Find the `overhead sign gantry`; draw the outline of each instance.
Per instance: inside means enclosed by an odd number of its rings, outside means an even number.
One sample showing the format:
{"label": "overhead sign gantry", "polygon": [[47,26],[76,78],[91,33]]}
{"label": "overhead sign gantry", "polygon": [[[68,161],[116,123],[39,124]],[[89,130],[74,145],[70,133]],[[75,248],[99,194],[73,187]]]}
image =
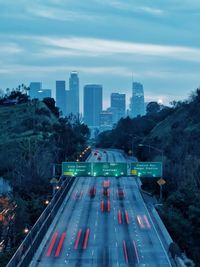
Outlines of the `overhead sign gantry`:
{"label": "overhead sign gantry", "polygon": [[62,175],[65,176],[88,177],[88,176],[101,177],[114,177],[127,176],[150,177],[162,177],[162,162],[133,162],[131,163],[131,167],[128,172],[128,164],[123,162],[117,163],[119,162],[108,163],[110,162],[63,162],[62,165]]}
{"label": "overhead sign gantry", "polygon": [[130,175],[132,176],[145,177],[162,177],[162,162],[132,162],[131,165],[131,171]]}
{"label": "overhead sign gantry", "polygon": [[91,163],[87,162],[63,162],[62,165],[62,172],[63,176],[78,176],[76,177],[83,176],[92,176]]}
{"label": "overhead sign gantry", "polygon": [[106,177],[106,176],[110,177],[114,176],[118,177],[119,176],[127,176],[127,164],[125,163],[110,163],[104,162],[106,163],[93,163],[93,176],[102,176]]}

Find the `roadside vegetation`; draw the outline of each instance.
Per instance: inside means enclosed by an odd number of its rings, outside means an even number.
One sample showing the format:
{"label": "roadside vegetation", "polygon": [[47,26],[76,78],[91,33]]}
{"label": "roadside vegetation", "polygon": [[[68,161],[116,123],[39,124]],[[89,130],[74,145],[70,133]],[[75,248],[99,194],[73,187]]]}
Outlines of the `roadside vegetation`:
{"label": "roadside vegetation", "polygon": [[[199,229],[200,223],[200,131],[200,89],[197,89],[188,100],[181,102],[173,102],[171,107],[161,106],[154,102],[150,103],[147,108],[147,115],[145,116],[132,119],[128,117],[120,120],[113,130],[101,133],[98,137],[97,146],[107,148],[111,147],[123,149],[126,153],[133,154],[141,161],[156,161],[161,160],[161,153],[152,149],[148,149],[148,144],[162,150],[164,155],[164,178],[167,183],[163,186],[164,192],[164,205],[158,210],[161,216],[174,241],[177,242],[182,251],[186,252],[187,256],[195,261],[196,266],[200,266],[200,233]],[[150,191],[154,195],[159,197],[159,187],[157,183],[158,179],[142,178],[143,185],[143,189]],[[147,147],[138,145],[144,143]]]}
{"label": "roadside vegetation", "polygon": [[[42,101],[35,99],[30,101],[26,94],[28,90],[25,86],[21,86],[16,89],[11,91],[7,90],[7,95],[2,95],[0,99],[0,176],[8,180],[13,190],[9,197],[14,206],[8,220],[4,217],[0,218],[0,242],[2,242],[0,254],[0,266],[5,266],[8,260],[24,238],[26,234],[24,230],[26,229],[30,230],[46,206],[46,200],[50,200],[52,195],[52,187],[49,181],[53,178],[52,168],[54,163],[59,164],[63,161],[72,161],[77,159],[80,152],[86,148],[90,133],[88,127],[81,122],[78,118],[71,116],[65,118],[60,116],[59,110],[55,105],[54,99],[50,98],[46,98]],[[0,204],[0,209],[3,210],[4,206]],[[6,198],[3,195],[0,199]]]}

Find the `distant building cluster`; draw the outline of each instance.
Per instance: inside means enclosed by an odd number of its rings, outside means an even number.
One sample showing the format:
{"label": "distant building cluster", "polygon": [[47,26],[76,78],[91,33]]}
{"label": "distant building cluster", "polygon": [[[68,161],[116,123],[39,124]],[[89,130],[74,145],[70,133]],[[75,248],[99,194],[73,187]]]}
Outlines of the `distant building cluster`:
{"label": "distant building cluster", "polygon": [[51,89],[42,89],[42,83],[40,82],[31,82],[30,85],[30,89],[29,94],[31,99],[38,98],[36,99],[42,100],[42,99],[47,97],[51,97]]}
{"label": "distant building cluster", "polygon": [[[132,95],[130,101],[129,110],[126,110],[126,95],[122,93],[112,92],[110,98],[110,106],[107,110],[103,110],[103,86],[99,84],[88,84],[84,86],[83,91],[83,119],[85,124],[87,124],[90,129],[95,132],[96,130],[103,131],[112,129],[113,125],[117,124],[120,119],[126,117],[127,115],[132,118],[145,115],[145,108],[146,104],[144,101],[144,92],[143,85],[138,82],[132,82]],[[78,116],[80,115],[80,100],[79,93],[80,95],[79,79],[77,71],[71,71],[69,79],[68,87],[66,86],[66,82],[63,80],[56,81],[56,104],[60,109],[63,116],[67,116],[71,114]],[[30,82],[30,97],[33,98],[43,99],[45,97],[51,97],[51,90],[42,88],[42,83],[38,82]]]}

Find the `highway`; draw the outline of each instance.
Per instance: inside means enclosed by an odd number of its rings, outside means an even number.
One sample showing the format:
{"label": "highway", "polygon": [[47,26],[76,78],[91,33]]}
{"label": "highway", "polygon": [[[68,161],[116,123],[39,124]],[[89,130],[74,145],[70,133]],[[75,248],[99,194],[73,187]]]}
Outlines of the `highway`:
{"label": "highway", "polygon": [[[36,253],[30,265],[31,267],[36,266],[42,267],[51,266],[67,266],[74,267],[85,266],[122,267],[127,266],[156,267],[166,267],[171,265],[165,250],[153,224],[134,178],[130,177],[112,177],[108,178],[98,177],[77,178],[72,192],[67,196],[63,204],[58,211],[54,224],[52,224]],[[105,154],[103,150],[98,150],[98,155],[102,156],[101,162],[126,162],[126,160],[120,152],[107,150]],[[89,159],[90,162],[98,161],[96,156],[93,151]]]}

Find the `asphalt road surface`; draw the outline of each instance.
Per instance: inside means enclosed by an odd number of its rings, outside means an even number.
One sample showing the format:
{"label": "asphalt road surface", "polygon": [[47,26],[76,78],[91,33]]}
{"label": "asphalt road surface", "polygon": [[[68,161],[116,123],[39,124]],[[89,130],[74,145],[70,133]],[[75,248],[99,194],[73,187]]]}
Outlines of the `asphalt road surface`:
{"label": "asphalt road surface", "polygon": [[[71,194],[67,196],[63,204],[59,210],[54,222],[48,231],[39,248],[30,266],[37,266],[41,267],[52,266],[62,266],[77,267],[81,266],[122,267],[127,266],[156,267],[166,267],[171,265],[158,234],[149,215],[146,207],[142,198],[135,179],[131,177],[112,177],[108,178],[98,177],[77,178],[76,183]],[[98,155],[102,156],[101,162],[126,162],[126,160],[120,152],[107,150],[105,154],[103,150],[98,150],[98,154],[94,156],[94,150],[88,160],[92,162],[97,161]]]}

